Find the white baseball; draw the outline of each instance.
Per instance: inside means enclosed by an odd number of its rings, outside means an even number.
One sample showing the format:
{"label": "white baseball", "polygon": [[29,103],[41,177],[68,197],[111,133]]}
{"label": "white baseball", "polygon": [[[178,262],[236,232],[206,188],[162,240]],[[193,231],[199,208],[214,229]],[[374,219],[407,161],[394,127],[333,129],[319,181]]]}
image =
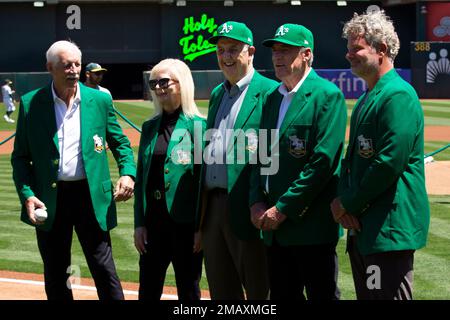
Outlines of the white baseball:
{"label": "white baseball", "polygon": [[34,214],[37,221],[42,222],[46,220],[48,216],[48,215],[46,210],[41,208],[37,208],[36,210],[35,208]]}

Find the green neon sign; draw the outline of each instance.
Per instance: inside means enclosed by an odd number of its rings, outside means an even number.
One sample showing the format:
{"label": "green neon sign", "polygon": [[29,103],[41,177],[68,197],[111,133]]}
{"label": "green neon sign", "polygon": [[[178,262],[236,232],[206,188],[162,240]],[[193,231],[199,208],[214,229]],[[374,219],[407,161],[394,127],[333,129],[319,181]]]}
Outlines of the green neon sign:
{"label": "green neon sign", "polygon": [[[215,22],[215,18],[209,18],[206,14],[202,14],[199,21],[195,21],[193,16],[184,19],[183,33],[184,35],[179,41],[179,43],[182,48],[184,59],[191,62],[197,58],[215,51],[216,50],[216,46],[209,43],[207,40],[210,36],[216,35],[218,26]],[[208,36],[204,37],[205,32]]]}

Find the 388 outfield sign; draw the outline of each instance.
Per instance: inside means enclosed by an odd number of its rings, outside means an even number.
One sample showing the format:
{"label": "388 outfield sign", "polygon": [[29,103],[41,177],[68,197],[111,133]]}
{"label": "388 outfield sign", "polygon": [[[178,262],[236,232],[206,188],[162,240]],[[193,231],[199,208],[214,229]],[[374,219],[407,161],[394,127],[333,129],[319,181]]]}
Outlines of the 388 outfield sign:
{"label": "388 outfield sign", "polygon": [[416,90],[420,98],[450,98],[450,59],[449,61],[450,46],[450,42],[411,42],[411,58],[412,80],[412,84]]}

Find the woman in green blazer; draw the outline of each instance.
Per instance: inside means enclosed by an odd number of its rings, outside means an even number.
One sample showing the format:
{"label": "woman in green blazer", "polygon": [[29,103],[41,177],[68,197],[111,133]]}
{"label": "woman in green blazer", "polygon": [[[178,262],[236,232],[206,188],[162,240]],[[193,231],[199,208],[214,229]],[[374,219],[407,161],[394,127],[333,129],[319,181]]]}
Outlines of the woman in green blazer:
{"label": "woman in green blazer", "polygon": [[136,179],[134,212],[135,216],[135,245],[140,255],[140,280],[139,299],[159,300],[162,294],[165,276],[168,267],[171,261],[174,268],[179,300],[200,300],[199,284],[202,268],[202,256],[198,249],[194,249],[194,224],[196,195],[198,188],[200,165],[193,162],[202,154],[202,138],[206,123],[204,118],[199,112],[194,100],[194,84],[190,70],[184,62],[174,59],[164,59],[153,68],[150,75],[149,85],[155,106],[156,115],[143,124],[138,156],[138,166]]}

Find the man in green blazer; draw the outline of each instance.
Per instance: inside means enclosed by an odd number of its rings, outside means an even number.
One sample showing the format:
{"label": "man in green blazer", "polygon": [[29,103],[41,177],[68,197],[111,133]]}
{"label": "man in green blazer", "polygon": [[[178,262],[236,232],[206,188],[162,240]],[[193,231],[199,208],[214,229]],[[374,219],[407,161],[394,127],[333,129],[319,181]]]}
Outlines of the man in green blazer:
{"label": "man in green blazer", "polygon": [[[67,41],[57,41],[47,50],[47,68],[53,79],[51,84],[24,95],[21,99],[16,135],[12,155],[13,177],[22,206],[21,220],[36,227],[37,241],[44,264],[45,288],[48,299],[73,299],[72,292],[67,282],[70,275],[72,233],[75,228],[97,288],[99,299],[123,299],[123,294],[112,256],[109,230],[117,225],[115,201],[127,200],[133,195],[135,166],[129,140],[123,133],[114,114],[111,97],[104,93],[84,86],[78,81],[81,69],[81,53],[77,46]],[[113,191],[106,152],[107,147],[111,150],[117,162],[121,178]],[[43,209],[47,212],[47,217],[36,214]]]}
{"label": "man in green blazer", "polygon": [[368,89],[359,99],[352,112],[349,143],[343,163],[338,197],[331,204],[335,220],[349,230],[348,247],[357,297],[359,299],[412,299],[414,250],[425,247],[429,224],[429,206],[425,187],[424,168],[424,117],[420,102],[414,89],[396,73],[393,63],[400,46],[392,21],[381,11],[380,12],[356,15],[344,25],[343,35],[347,40],[348,52],[346,58],[350,62],[353,73],[366,81]]}
{"label": "man in green blazer", "polygon": [[201,223],[202,245],[204,252],[206,274],[212,299],[233,300],[244,299],[243,287],[248,300],[266,299],[268,295],[268,280],[265,251],[257,229],[252,225],[248,205],[250,169],[250,160],[257,152],[257,137],[260,120],[262,101],[264,94],[278,83],[259,74],[253,67],[254,49],[252,31],[243,23],[228,21],[219,26],[217,35],[209,39],[210,43],[217,44],[217,52],[218,63],[226,80],[214,89],[211,95],[207,123],[210,135],[204,153],[204,161],[201,172],[200,198],[197,213],[198,219]]}
{"label": "man in green blazer", "polygon": [[[280,86],[272,90],[268,95],[263,107],[260,130],[276,130],[279,135],[267,134],[270,138],[266,143],[266,150],[262,154],[268,155],[271,164],[278,163],[278,170],[268,175],[255,166],[253,170],[250,203],[254,225],[262,229],[268,255],[271,299],[275,300],[288,299],[306,299],[303,293],[305,289],[308,299],[321,300],[339,299],[339,292],[337,288],[337,258],[335,250],[339,236],[339,225],[333,221],[328,203],[336,196],[339,164],[344,144],[346,121],[346,107],[343,95],[334,84],[318,76],[312,67],[314,44],[313,34],[305,26],[293,24],[284,24],[277,29],[274,38],[266,40],[262,43],[272,49],[272,59],[276,75],[282,82]],[[260,163],[268,162],[260,159]]]}

